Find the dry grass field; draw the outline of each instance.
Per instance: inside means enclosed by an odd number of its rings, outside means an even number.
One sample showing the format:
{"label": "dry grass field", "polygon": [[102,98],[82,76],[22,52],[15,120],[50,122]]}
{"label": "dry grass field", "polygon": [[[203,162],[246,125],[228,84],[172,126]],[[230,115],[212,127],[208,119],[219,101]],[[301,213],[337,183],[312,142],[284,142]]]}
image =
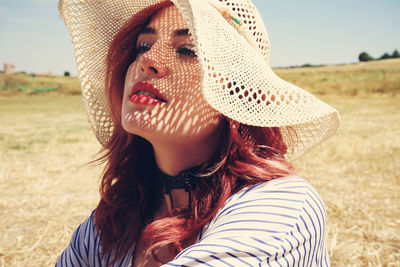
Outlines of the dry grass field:
{"label": "dry grass field", "polygon": [[43,88],[49,88],[53,89],[55,94],[62,95],[79,95],[81,91],[77,77],[50,76],[52,77],[34,77],[34,75],[29,75],[24,73],[20,73],[12,75],[7,75],[3,73],[0,73],[0,96],[25,95],[29,95],[34,93],[32,89]]}
{"label": "dry grass field", "polygon": [[[328,214],[328,243],[332,266],[400,266],[400,83],[400,59],[360,64],[311,68],[279,69],[275,71],[282,77],[313,92],[339,110],[343,123],[337,135],[324,144],[314,149],[295,162],[298,172],[318,189],[325,201]],[[79,96],[61,93],[27,94],[14,91],[14,94],[0,92],[0,218],[0,266],[53,266],[59,254],[68,243],[73,231],[90,213],[97,203],[100,166],[89,166],[85,163],[93,159],[100,147],[92,134]]]}

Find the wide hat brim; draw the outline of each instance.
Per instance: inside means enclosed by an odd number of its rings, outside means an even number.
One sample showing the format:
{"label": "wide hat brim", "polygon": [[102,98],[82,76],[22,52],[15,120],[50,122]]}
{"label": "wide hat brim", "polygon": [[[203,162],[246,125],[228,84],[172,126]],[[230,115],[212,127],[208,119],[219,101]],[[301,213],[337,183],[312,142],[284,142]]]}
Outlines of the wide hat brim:
{"label": "wide hat brim", "polygon": [[[172,0],[185,19],[194,42],[201,67],[203,96],[212,107],[227,117],[244,124],[263,127],[279,127],[288,148],[285,156],[289,159],[296,158],[312,147],[327,139],[338,130],[340,119],[337,111],[303,89],[281,79],[273,71],[269,65],[270,46],[267,33],[260,14],[250,0],[230,0],[222,2],[218,0]],[[122,1],[118,0],[91,1],[85,0],[60,0],[59,5],[60,12],[70,31],[75,48],[76,61],[83,94],[83,101],[88,111],[90,121],[96,136],[101,144],[106,144],[111,136],[113,126],[104,88],[106,72],[105,61],[109,47],[115,36],[132,17],[142,11],[169,1],[161,0]]]}

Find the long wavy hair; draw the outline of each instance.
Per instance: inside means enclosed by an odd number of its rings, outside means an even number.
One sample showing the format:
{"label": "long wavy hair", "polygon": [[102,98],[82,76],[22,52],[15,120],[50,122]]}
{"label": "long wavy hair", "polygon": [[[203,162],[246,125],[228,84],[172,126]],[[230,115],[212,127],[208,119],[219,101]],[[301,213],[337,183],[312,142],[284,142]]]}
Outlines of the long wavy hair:
{"label": "long wavy hair", "polygon": [[170,211],[162,218],[147,225],[143,222],[149,220],[160,206],[164,188],[154,183],[155,172],[157,168],[151,144],[141,137],[126,132],[121,126],[121,111],[123,91],[126,73],[129,66],[136,58],[135,47],[137,36],[141,28],[149,23],[152,14],[167,4],[163,3],[154,6],[135,15],[116,36],[110,46],[106,62],[107,67],[106,80],[106,92],[114,125],[112,136],[103,149],[103,155],[97,160],[106,163],[100,187],[101,199],[95,211],[95,225],[100,234],[100,243],[102,247],[102,253],[117,252],[114,261],[133,251],[133,245],[140,237],[148,246],[147,253],[152,253],[156,260],[161,264],[155,253],[159,246],[168,246],[173,256],[185,248],[189,239],[198,235],[205,224],[212,219],[230,196],[247,186],[292,174],[293,170],[291,166],[284,158],[287,148],[284,142],[279,128],[264,128],[245,125],[227,118],[223,119],[221,143],[217,153],[211,161],[204,163],[204,177],[191,192],[192,200],[187,208],[177,208]]}

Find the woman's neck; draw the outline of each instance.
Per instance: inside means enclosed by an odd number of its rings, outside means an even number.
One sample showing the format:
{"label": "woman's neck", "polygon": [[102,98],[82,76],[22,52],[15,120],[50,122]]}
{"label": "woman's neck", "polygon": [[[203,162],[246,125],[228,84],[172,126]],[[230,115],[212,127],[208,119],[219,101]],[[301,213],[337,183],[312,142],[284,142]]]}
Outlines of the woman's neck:
{"label": "woman's neck", "polygon": [[195,166],[199,165],[208,161],[212,158],[216,145],[218,148],[218,144],[210,144],[206,143],[200,144],[187,144],[183,145],[175,144],[166,144],[165,143],[161,144],[153,145],[156,163],[159,169],[165,173],[171,176],[176,176],[182,171]]}
{"label": "woman's neck", "polygon": [[[169,143],[156,140],[151,142],[153,147],[156,163],[159,169],[170,176],[175,176],[184,170],[201,164],[211,160],[219,148],[221,139],[221,126],[208,138],[197,142],[177,143]],[[188,205],[188,194],[182,189],[175,189],[170,191],[173,199],[173,204],[174,208],[180,208]],[[164,200],[165,204],[170,210],[170,196],[165,194]]]}
{"label": "woman's neck", "polygon": [[151,141],[153,147],[156,163],[159,169],[170,176],[176,176],[182,171],[192,167],[197,166],[203,163],[210,161],[215,154],[219,147],[221,136],[220,126],[213,134],[206,139],[197,142],[193,141],[180,143],[172,143],[160,141],[159,140]]}

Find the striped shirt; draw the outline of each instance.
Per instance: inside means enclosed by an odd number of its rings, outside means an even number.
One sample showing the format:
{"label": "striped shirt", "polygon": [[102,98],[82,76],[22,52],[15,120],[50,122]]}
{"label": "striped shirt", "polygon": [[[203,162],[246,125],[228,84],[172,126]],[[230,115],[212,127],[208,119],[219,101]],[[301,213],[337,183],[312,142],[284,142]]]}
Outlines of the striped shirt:
{"label": "striped shirt", "polygon": [[[216,215],[202,230],[195,243],[178,254],[172,261],[162,266],[298,266],[329,266],[329,258],[326,245],[326,213],[324,203],[315,189],[300,177],[291,176],[260,183],[243,189],[230,197]],[[108,266],[116,252],[105,255],[99,255],[99,237],[94,226],[93,214],[76,229],[70,243],[58,259],[56,266]],[[129,253],[111,266],[131,266],[134,253]]]}

